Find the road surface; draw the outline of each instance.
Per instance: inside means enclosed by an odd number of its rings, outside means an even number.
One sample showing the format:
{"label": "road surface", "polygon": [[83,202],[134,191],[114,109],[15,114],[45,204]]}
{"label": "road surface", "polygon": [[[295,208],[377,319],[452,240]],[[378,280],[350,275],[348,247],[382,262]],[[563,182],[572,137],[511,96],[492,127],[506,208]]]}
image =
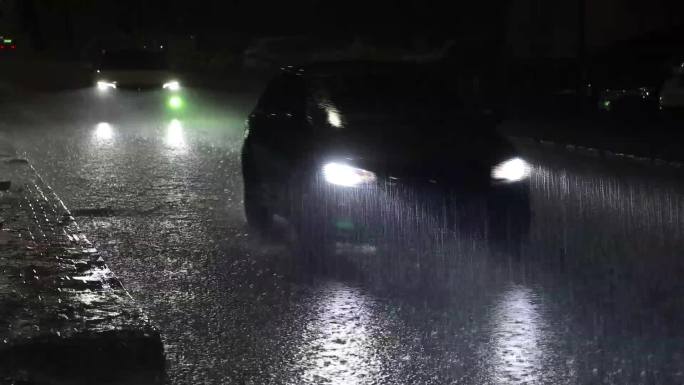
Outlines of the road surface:
{"label": "road surface", "polygon": [[491,252],[485,243],[473,239],[425,238],[402,252],[358,252],[342,258],[345,274],[313,274],[301,271],[296,256],[286,246],[264,243],[248,232],[244,221],[239,156],[245,118],[254,102],[254,94],[186,91],[183,111],[169,112],[163,106],[163,96],[157,93],[120,95],[106,108],[90,89],[36,96],[29,102],[4,106],[3,128],[64,201],[114,272],[161,331],[167,355],[167,375],[169,384],[448,384],[555,384],[596,383],[619,384],[684,384],[684,258],[684,184],[681,169],[569,156],[541,148],[522,149],[534,165],[531,196],[534,210],[532,241],[519,259]]}

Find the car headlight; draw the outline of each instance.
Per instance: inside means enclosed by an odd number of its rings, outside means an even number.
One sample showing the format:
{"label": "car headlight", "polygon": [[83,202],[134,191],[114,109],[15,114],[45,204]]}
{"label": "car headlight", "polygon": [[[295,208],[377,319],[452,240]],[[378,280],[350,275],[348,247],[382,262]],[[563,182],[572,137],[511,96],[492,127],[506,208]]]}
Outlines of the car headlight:
{"label": "car headlight", "polygon": [[97,81],[97,86],[98,90],[103,91],[105,91],[111,88],[112,89],[116,89],[116,83],[114,82],[110,82],[102,80],[98,80],[100,81]]}
{"label": "car headlight", "polygon": [[502,182],[517,182],[528,178],[531,173],[531,166],[524,160],[516,157],[502,162],[492,168],[491,176],[494,180]]}
{"label": "car headlight", "polygon": [[332,162],[324,165],[323,168],[323,176],[327,182],[336,185],[347,187],[355,187],[372,183],[376,181],[376,177],[375,173],[348,165],[343,163]]}
{"label": "car headlight", "polygon": [[171,91],[176,91],[180,90],[180,84],[178,81],[174,80],[172,81],[171,81],[164,83],[162,87],[163,89],[167,89]]}

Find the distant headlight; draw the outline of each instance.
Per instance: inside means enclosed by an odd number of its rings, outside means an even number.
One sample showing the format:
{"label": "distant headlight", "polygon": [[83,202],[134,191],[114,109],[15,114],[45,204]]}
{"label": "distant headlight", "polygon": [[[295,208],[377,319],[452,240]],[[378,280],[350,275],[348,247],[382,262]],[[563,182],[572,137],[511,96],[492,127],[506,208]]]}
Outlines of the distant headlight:
{"label": "distant headlight", "polygon": [[163,89],[167,89],[171,91],[176,91],[180,89],[180,84],[179,82],[174,80],[175,81],[170,81],[163,84]]}
{"label": "distant headlight", "polygon": [[182,98],[178,95],[174,95],[169,98],[167,102],[168,106],[172,109],[177,110],[182,108],[184,103]]}
{"label": "distant headlight", "polygon": [[105,91],[111,88],[112,89],[116,89],[116,83],[114,82],[109,82],[101,80],[99,81],[97,81],[97,86],[98,90],[103,91]]}
{"label": "distant headlight", "polygon": [[654,90],[652,88],[648,87],[641,87],[638,89],[643,100],[651,97],[652,94],[655,94]]}
{"label": "distant headlight", "polygon": [[527,162],[520,158],[514,158],[503,162],[492,168],[491,176],[494,180],[504,182],[515,182],[523,180],[529,177],[531,173],[531,167]]}
{"label": "distant headlight", "polygon": [[341,163],[332,162],[324,165],[323,168],[323,176],[327,182],[336,185],[347,187],[355,187],[376,182],[376,175],[372,172]]}

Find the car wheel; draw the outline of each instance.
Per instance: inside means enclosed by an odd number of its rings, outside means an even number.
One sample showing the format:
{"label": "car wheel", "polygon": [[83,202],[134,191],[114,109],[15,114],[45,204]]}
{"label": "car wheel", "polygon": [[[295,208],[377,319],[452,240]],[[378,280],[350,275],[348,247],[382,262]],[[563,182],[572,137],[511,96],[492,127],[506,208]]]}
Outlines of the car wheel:
{"label": "car wheel", "polygon": [[271,231],[273,222],[273,213],[264,201],[262,193],[255,182],[249,182],[245,179],[244,192],[244,207],[247,223],[250,229],[261,235],[266,235]]}
{"label": "car wheel", "polygon": [[291,199],[290,220],[296,235],[296,247],[295,251],[298,255],[299,260],[305,265],[308,270],[319,272],[326,271],[334,253],[333,250],[334,240],[329,231],[329,227],[326,223],[325,210],[319,207],[304,195],[301,195],[295,199]]}

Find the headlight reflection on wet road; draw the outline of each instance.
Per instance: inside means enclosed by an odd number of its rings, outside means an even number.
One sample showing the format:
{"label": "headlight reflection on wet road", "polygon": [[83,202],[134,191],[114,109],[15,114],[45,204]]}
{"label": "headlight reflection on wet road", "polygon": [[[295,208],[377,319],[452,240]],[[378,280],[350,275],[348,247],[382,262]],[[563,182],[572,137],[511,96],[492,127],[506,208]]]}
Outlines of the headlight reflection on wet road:
{"label": "headlight reflection on wet road", "polygon": [[178,119],[173,119],[168,125],[166,130],[165,143],[170,147],[177,149],[184,149],[186,145],[184,129],[182,124]]}
{"label": "headlight reflection on wet road", "polygon": [[114,135],[112,125],[106,122],[100,122],[95,126],[94,135],[94,139],[99,143],[106,143],[111,141]]}
{"label": "headlight reflection on wet road", "polygon": [[303,370],[302,383],[359,384],[377,383],[381,365],[372,345],[373,339],[371,332],[373,320],[372,305],[367,297],[359,290],[340,283],[331,283],[325,287],[319,302],[316,314],[306,329],[306,342],[300,352],[300,364]]}
{"label": "headlight reflection on wet road", "polygon": [[545,350],[542,343],[548,338],[544,334],[544,320],[540,312],[539,305],[532,290],[522,286],[513,286],[505,292],[494,309],[493,318],[493,343],[489,366],[495,384],[540,383],[546,381],[548,373],[544,373]]}

